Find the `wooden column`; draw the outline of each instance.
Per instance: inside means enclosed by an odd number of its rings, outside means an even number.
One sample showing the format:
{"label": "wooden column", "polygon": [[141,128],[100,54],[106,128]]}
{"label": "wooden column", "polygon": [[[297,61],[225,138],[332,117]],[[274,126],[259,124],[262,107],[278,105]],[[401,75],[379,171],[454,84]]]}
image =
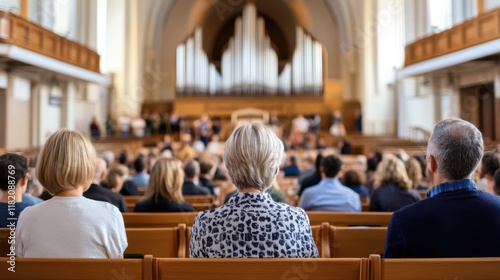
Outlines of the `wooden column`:
{"label": "wooden column", "polygon": [[482,14],[484,11],[484,0],[477,0],[477,11],[478,15]]}
{"label": "wooden column", "polygon": [[21,11],[21,15],[20,13],[21,17],[22,17],[26,19],[28,18],[28,0],[21,0],[20,5]]}

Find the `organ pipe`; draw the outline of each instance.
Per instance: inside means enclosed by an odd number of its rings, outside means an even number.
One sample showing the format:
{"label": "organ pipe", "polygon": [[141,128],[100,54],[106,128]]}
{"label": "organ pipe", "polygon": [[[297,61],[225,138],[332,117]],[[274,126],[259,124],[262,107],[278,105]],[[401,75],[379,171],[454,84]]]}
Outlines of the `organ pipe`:
{"label": "organ pipe", "polygon": [[248,3],[244,8],[242,15],[235,20],[234,36],[230,38],[228,44],[221,57],[220,74],[215,65],[209,61],[207,56],[202,47],[203,39],[202,29],[198,27],[192,36],[178,46],[176,50],[176,86],[178,95],[284,95],[321,94],[323,87],[323,66],[322,45],[316,41],[299,26],[296,27],[296,46],[291,61],[285,64],[280,74],[278,55],[272,46],[271,41],[265,30],[265,20],[257,15],[257,9],[253,3]]}

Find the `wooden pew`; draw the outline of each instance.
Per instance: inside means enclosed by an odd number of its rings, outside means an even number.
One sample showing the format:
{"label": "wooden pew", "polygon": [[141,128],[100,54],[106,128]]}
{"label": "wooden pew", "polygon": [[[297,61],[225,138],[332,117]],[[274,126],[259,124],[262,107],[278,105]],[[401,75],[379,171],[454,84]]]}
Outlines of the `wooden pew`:
{"label": "wooden pew", "polygon": [[[185,201],[191,204],[195,211],[203,211],[215,208],[216,196],[194,195],[189,196],[184,196]],[[129,212],[133,212],[136,203],[142,199],[143,199],[143,196],[124,196],[125,201]]]}
{"label": "wooden pew", "polygon": [[94,279],[101,280],[120,279],[149,280],[153,279],[153,257],[150,254],[142,259],[73,259],[69,258],[61,259],[35,258],[15,258],[15,272],[8,271],[8,259],[4,257],[0,258],[0,279],[21,279],[26,280],[37,279],[58,280],[56,279],[73,280]]}
{"label": "wooden pew", "polygon": [[0,256],[6,256],[10,251],[10,244],[8,244],[8,237],[10,236],[11,230],[8,228],[0,228]]}
{"label": "wooden pew", "polygon": [[368,226],[387,227],[389,223],[392,213],[382,212],[364,212],[360,213],[350,212],[318,212],[308,211],[307,214],[309,218],[311,225],[319,225],[323,223],[323,222],[327,222],[331,225],[336,226]]}
{"label": "wooden pew", "polygon": [[295,259],[291,258],[271,259],[189,259],[156,258],[154,259],[155,274],[154,278],[159,280],[168,279],[176,280],[177,279],[243,279],[323,279],[356,280],[368,280],[368,264],[367,259]]}
{"label": "wooden pew", "polygon": [[141,196],[143,196],[145,194],[147,187],[143,186],[145,187],[138,187],[138,191]]}
{"label": "wooden pew", "polygon": [[152,255],[156,257],[186,258],[186,243],[189,247],[189,241],[186,241],[186,224],[179,224],[178,227],[168,228],[126,228],[126,232],[128,241],[128,246],[124,254],[131,254]]}
{"label": "wooden pew", "polygon": [[500,278],[500,258],[450,258],[406,259],[381,259],[380,255],[370,255],[370,280],[411,280],[415,279],[438,280],[448,279],[449,280],[491,280]]}
{"label": "wooden pew", "polygon": [[328,258],[330,255],[329,237],[330,231],[330,225],[327,223],[322,223],[322,225],[312,226],[311,225],[312,235],[319,253],[320,258]]}
{"label": "wooden pew", "polygon": [[0,148],[0,155],[1,155],[6,153],[6,149],[4,148]]}
{"label": "wooden pew", "polygon": [[125,227],[128,228],[157,228],[176,227],[180,224],[186,224],[186,226],[192,226],[192,225],[197,214],[196,212],[186,212],[182,213],[122,213],[124,219]]}
{"label": "wooden pew", "polygon": [[213,195],[209,196],[205,195],[186,195],[184,196],[183,196],[185,201],[191,204],[194,210],[197,211],[203,211],[207,210],[214,209],[216,204],[217,198],[217,196]]}
{"label": "wooden pew", "polygon": [[358,227],[342,227],[330,226],[330,250],[331,254],[330,257],[335,258],[361,258],[370,256],[372,254],[382,254],[385,248],[387,227],[381,227],[362,228]]}

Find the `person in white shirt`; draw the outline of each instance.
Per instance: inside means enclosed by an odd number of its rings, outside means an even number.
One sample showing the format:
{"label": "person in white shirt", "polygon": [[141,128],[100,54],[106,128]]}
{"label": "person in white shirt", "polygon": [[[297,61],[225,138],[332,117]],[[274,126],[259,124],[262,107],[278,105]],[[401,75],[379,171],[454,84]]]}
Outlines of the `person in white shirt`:
{"label": "person in white shirt", "polygon": [[90,187],[95,170],[96,152],[89,139],[78,132],[61,129],[49,137],[41,150],[38,158],[36,171],[38,180],[54,197],[37,205],[26,208],[21,214],[18,221],[16,232],[16,256],[27,258],[122,258],[125,250],[128,245],[123,218],[118,208],[109,203],[85,198],[82,194]]}
{"label": "person in white shirt", "polygon": [[128,115],[124,115],[119,117],[118,121],[122,137],[128,137],[130,132],[130,124],[131,120],[129,116]]}
{"label": "person in white shirt", "polygon": [[144,137],[145,133],[146,124],[145,120],[140,117],[141,116],[136,116],[132,121],[132,123],[131,124],[134,135],[139,138]]}
{"label": "person in white shirt", "polygon": [[309,130],[310,123],[303,115],[299,115],[291,121],[294,128],[294,130],[303,134],[307,133]]}

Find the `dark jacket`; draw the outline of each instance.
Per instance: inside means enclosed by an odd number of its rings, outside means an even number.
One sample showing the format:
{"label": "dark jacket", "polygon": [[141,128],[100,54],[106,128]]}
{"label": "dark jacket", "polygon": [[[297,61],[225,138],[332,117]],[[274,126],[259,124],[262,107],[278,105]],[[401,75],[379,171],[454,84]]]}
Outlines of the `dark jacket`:
{"label": "dark jacket", "polygon": [[372,192],[370,199],[370,211],[387,212],[391,212],[396,211],[405,206],[412,204],[421,200],[420,195],[416,192],[412,190],[411,191],[407,191],[401,188],[394,184],[389,184],[380,187]]}
{"label": "dark jacket", "polygon": [[216,186],[213,182],[206,178],[202,177],[200,177],[199,180],[200,186],[208,189],[211,195],[215,195],[214,190],[216,187]]}
{"label": "dark jacket", "polygon": [[171,201],[165,201],[161,203],[157,204],[151,201],[147,200],[141,200],[135,205],[134,212],[192,212],[194,211],[192,207],[189,203],[185,202]]}
{"label": "dark jacket", "polygon": [[470,257],[500,257],[500,197],[475,189],[443,192],[432,197],[401,209],[393,214],[388,229],[386,247],[384,258],[447,258]]}
{"label": "dark jacket", "polygon": [[126,180],[128,181],[125,181],[121,190],[120,189],[120,194],[124,195],[125,196],[139,196],[140,194],[138,190],[138,188],[134,182],[130,180]]}
{"label": "dark jacket", "polygon": [[95,200],[100,201],[104,201],[112,204],[116,206],[122,212],[127,212],[127,208],[126,203],[122,195],[117,193],[114,193],[110,190],[106,188],[96,184],[91,184],[90,188],[85,192],[83,194],[84,197]]}
{"label": "dark jacket", "polygon": [[182,188],[182,194],[185,195],[210,195],[210,191],[206,188],[195,185],[193,182],[189,181],[184,181]]}
{"label": "dark jacket", "polygon": [[313,174],[308,177],[304,178],[302,182],[299,190],[298,194],[300,197],[304,190],[308,188],[318,184],[322,179],[320,171],[316,170]]}

